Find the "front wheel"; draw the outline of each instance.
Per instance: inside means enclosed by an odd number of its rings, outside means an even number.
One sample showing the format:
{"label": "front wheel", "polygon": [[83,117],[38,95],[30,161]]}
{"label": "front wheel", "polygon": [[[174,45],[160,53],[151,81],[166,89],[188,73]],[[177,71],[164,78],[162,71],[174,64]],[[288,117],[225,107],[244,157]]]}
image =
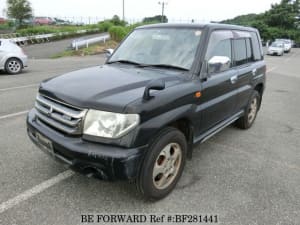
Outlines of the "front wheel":
{"label": "front wheel", "polygon": [[137,188],[145,198],[155,200],[161,199],[168,195],[175,187],[177,183],[180,178],[186,161],[187,145],[185,136],[178,130],[174,128],[166,128],[161,132],[153,142],[148,151],[146,155],[138,178],[136,182]]}
{"label": "front wheel", "polygon": [[12,59],[8,59],[5,65],[5,69],[8,74],[17,74],[21,72],[23,67],[23,66],[20,60],[15,58],[10,58]]}
{"label": "front wheel", "polygon": [[250,128],[253,124],[256,118],[259,107],[260,106],[261,98],[260,94],[256,91],[254,91],[246,108],[245,114],[240,118],[236,121],[237,128],[238,127],[242,129],[246,129]]}

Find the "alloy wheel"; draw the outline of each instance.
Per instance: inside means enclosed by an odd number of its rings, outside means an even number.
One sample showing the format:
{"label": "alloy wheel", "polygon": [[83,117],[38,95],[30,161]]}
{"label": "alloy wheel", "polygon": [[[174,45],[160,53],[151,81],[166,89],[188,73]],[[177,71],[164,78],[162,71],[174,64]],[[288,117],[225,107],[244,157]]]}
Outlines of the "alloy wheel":
{"label": "alloy wheel", "polygon": [[257,111],[257,98],[253,98],[250,105],[248,115],[248,123],[250,124],[254,121]]}
{"label": "alloy wheel", "polygon": [[162,150],[159,154],[155,162],[153,170],[153,182],[154,186],[158,189],[164,189],[168,187],[174,180],[178,174],[181,165],[182,157],[182,150],[179,144],[175,143],[170,143],[162,149]]}

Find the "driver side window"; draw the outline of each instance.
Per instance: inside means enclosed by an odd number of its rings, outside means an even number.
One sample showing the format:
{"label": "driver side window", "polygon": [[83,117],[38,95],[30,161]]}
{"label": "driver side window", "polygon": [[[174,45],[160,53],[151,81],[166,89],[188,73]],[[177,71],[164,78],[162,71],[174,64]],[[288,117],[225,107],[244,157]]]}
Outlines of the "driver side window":
{"label": "driver side window", "polygon": [[[213,73],[221,72],[227,70],[232,67],[232,43],[233,35],[231,31],[215,31],[211,34],[205,58],[206,62],[208,62],[208,73],[212,74]],[[220,63],[217,63],[219,59]]]}

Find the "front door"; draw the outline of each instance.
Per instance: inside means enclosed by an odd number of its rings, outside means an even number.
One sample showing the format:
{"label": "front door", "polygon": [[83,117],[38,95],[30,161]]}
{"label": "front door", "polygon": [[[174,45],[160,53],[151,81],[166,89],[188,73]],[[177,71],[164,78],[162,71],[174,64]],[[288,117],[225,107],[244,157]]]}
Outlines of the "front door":
{"label": "front door", "polygon": [[227,58],[229,62],[228,66],[223,68],[219,68],[215,71],[210,71],[206,65],[205,71],[202,71],[200,76],[203,77],[204,72],[206,75],[206,79],[202,83],[202,91],[201,104],[199,107],[199,111],[201,115],[201,118],[198,131],[200,135],[214,126],[233,115],[237,100],[236,92],[237,70],[233,66],[232,42],[233,38],[233,32],[226,30],[218,30],[211,33],[205,58],[206,64],[209,65],[213,58]]}

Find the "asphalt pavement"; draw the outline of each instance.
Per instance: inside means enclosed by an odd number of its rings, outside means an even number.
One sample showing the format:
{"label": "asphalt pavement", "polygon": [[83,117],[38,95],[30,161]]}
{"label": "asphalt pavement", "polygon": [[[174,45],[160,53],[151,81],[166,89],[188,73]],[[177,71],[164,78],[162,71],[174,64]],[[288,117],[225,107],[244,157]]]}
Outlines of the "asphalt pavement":
{"label": "asphalt pavement", "polygon": [[233,224],[300,225],[300,76],[300,49],[294,49],[291,53],[287,54],[282,57],[266,56],[268,70],[267,79],[267,87],[263,100],[262,106],[255,123],[251,129],[243,131],[231,126],[225,129],[203,144],[195,147],[193,159],[187,162],[183,175],[175,190],[166,198],[157,202],[149,202],[142,199],[137,193],[133,184],[125,182],[106,182],[83,176],[72,172],[47,156],[31,143],[27,136],[25,123],[26,113],[33,106],[39,83],[44,79],[82,68],[99,65],[104,62],[103,56],[96,56],[80,58],[76,57],[52,60],[48,59],[40,59],[30,60],[29,68],[22,74],[13,76],[0,73],[0,224],[6,225],[81,224],[81,214],[105,214],[126,213],[149,214],[171,214],[180,213],[218,215],[219,224]]}
{"label": "asphalt pavement", "polygon": [[45,59],[50,58],[53,56],[66,50],[70,47],[73,40],[78,39],[87,39],[101,36],[105,34],[103,34],[97,33],[99,34],[85,35],[83,36],[70,38],[56,41],[49,42],[45,42],[40,44],[28,45],[23,47],[23,48],[25,52],[29,57],[29,58],[38,59]]}

